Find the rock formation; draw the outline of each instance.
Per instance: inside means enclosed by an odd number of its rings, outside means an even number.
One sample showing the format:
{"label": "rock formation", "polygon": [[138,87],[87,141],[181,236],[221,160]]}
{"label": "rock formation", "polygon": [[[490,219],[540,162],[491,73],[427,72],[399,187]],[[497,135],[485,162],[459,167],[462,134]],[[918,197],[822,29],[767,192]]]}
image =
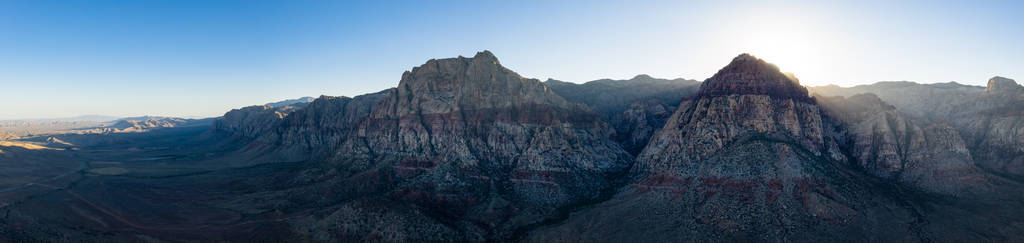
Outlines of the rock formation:
{"label": "rock formation", "polygon": [[[259,125],[257,129],[224,129],[236,131],[260,131],[260,143],[280,145],[276,148],[290,154],[307,154],[306,159],[320,163],[309,173],[328,173],[351,183],[372,178],[374,182],[337,186],[337,190],[354,192],[345,196],[361,195],[411,206],[441,221],[465,222],[476,226],[461,230],[478,232],[494,239],[505,239],[518,227],[543,220],[564,207],[593,199],[611,186],[611,178],[629,167],[633,157],[612,140],[613,129],[584,105],[568,102],[539,81],[525,78],[503,67],[490,52],[484,51],[471,58],[463,57],[433,60],[404,74],[397,88],[380,93],[352,98],[323,97],[281,119],[278,126]],[[343,217],[371,217],[363,211],[346,211]],[[415,227],[437,228],[441,225],[427,221]],[[223,123],[244,124],[241,119],[234,117]],[[269,124],[276,119],[259,118],[259,124]]]}
{"label": "rock formation", "polygon": [[1024,91],[1024,87],[1018,84],[1014,80],[1002,77],[997,76],[990,79],[985,90],[985,95],[1001,95],[1018,96]]}
{"label": "rock formation", "polygon": [[277,128],[283,120],[294,108],[289,106],[283,107],[277,107],[266,105],[261,106],[251,106],[238,109],[234,109],[228,112],[221,118],[214,122],[214,129],[231,133],[250,138],[255,138],[265,134]]}

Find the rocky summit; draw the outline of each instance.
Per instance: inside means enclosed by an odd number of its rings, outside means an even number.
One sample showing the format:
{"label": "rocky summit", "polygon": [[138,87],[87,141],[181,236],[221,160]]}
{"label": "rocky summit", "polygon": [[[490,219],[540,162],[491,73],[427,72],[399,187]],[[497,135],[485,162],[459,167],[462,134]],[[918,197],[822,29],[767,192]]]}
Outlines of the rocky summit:
{"label": "rocky summit", "polygon": [[794,75],[780,72],[777,66],[745,53],[736,57],[726,66],[702,84],[698,95],[705,97],[712,97],[734,95],[764,95],[784,99],[794,99],[804,101],[808,100],[806,88],[800,85],[798,80]]}
{"label": "rocky summit", "polygon": [[879,241],[1015,242],[1024,240],[1024,189],[1024,118],[1021,86],[1007,78],[993,77],[987,87],[948,83],[883,82],[846,88],[834,86],[804,88],[794,75],[750,54],[740,54],[707,80],[657,79],[643,74],[628,80],[602,79],[581,84],[526,78],[503,66],[495,54],[484,50],[471,57],[432,59],[402,74],[396,87],[369,94],[296,99],[234,109],[213,121],[147,117],[119,120],[96,129],[121,129],[97,133],[71,132],[56,135],[15,137],[0,135],[0,171],[11,175],[0,181],[0,241],[216,241],[383,242],[434,241],[607,242],[751,241],[766,242]]}
{"label": "rocky summit", "polygon": [[1014,80],[1002,77],[997,76],[990,79],[989,80],[986,88],[985,93],[989,95],[1000,95],[1004,94],[1009,95],[1017,95],[1021,93],[1024,87],[1014,81]]}

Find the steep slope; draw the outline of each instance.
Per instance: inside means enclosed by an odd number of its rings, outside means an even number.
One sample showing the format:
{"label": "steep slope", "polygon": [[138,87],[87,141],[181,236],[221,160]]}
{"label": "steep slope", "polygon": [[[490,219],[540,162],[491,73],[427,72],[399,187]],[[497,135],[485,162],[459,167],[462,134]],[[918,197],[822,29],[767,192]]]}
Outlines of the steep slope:
{"label": "steep slope", "polygon": [[817,103],[793,77],[779,72],[777,67],[744,53],[703,83],[696,99],[683,103],[660,132],[656,134],[638,158],[632,170],[633,184],[620,190],[612,199],[578,212],[562,223],[532,232],[529,239],[539,241],[635,241],[639,235],[650,241],[682,241],[688,239],[755,241],[820,241],[832,239],[877,240],[910,240],[927,238],[915,224],[916,212],[907,208],[893,188],[858,171],[848,163],[835,138],[838,126],[823,114]]}

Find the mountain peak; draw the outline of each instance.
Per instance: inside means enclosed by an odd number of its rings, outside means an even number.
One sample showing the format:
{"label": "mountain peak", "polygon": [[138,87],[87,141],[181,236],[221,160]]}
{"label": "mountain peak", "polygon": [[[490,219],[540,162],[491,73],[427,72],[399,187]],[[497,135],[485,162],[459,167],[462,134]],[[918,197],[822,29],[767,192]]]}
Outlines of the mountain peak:
{"label": "mountain peak", "polygon": [[473,60],[476,61],[489,62],[495,64],[500,64],[500,63],[495,55],[491,52],[487,50],[486,50],[479,52],[474,55]]}
{"label": "mountain peak", "polygon": [[1023,88],[1022,86],[1012,79],[1002,77],[998,76],[995,76],[988,81],[987,87],[984,92],[987,94],[995,94],[1014,93]]}
{"label": "mountain peak", "polygon": [[712,77],[708,79],[702,84],[699,96],[707,97],[725,96],[735,94],[767,95],[779,98],[790,98],[807,101],[811,99],[805,87],[801,86],[797,78],[791,74],[784,73],[775,65],[746,53],[743,53],[736,57],[727,65],[720,70]]}
{"label": "mountain peak", "polygon": [[518,104],[531,103],[549,105],[554,107],[567,108],[572,105],[556,95],[538,80],[525,78],[501,65],[492,52],[482,51],[470,58],[463,57],[440,59],[434,59],[405,73],[399,83],[396,96],[408,103],[396,104],[397,113],[395,115],[402,116],[413,112],[436,113],[449,113],[456,110],[474,110],[499,108],[513,106]]}
{"label": "mountain peak", "polygon": [[742,53],[736,57],[732,60],[732,62],[743,61],[756,61],[760,60],[760,59],[753,56],[748,53]]}
{"label": "mountain peak", "polygon": [[630,80],[647,80],[654,79],[654,78],[646,74],[640,74],[635,76]]}

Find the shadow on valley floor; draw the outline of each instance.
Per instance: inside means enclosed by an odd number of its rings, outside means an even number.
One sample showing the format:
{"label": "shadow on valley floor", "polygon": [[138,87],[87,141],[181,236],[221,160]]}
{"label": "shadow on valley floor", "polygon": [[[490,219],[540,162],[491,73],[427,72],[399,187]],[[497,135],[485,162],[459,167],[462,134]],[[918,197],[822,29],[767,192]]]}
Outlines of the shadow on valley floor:
{"label": "shadow on valley floor", "polygon": [[276,162],[256,163],[248,159],[245,148],[232,138],[210,133],[206,127],[160,129],[148,132],[108,134],[71,134],[29,138],[20,142],[43,144],[55,138],[67,143],[59,148],[31,149],[16,147],[1,147],[0,165],[5,176],[0,185],[0,236],[15,241],[37,239],[43,234],[77,241],[95,239],[145,240],[151,237],[187,240],[246,239],[275,239],[274,232],[290,232],[290,230],[268,230],[284,226],[283,221],[308,214],[313,210],[293,207],[288,210],[271,209],[276,202],[262,201],[261,198],[286,198],[280,195],[271,197],[278,190],[296,187],[295,183],[287,183],[304,163]]}

